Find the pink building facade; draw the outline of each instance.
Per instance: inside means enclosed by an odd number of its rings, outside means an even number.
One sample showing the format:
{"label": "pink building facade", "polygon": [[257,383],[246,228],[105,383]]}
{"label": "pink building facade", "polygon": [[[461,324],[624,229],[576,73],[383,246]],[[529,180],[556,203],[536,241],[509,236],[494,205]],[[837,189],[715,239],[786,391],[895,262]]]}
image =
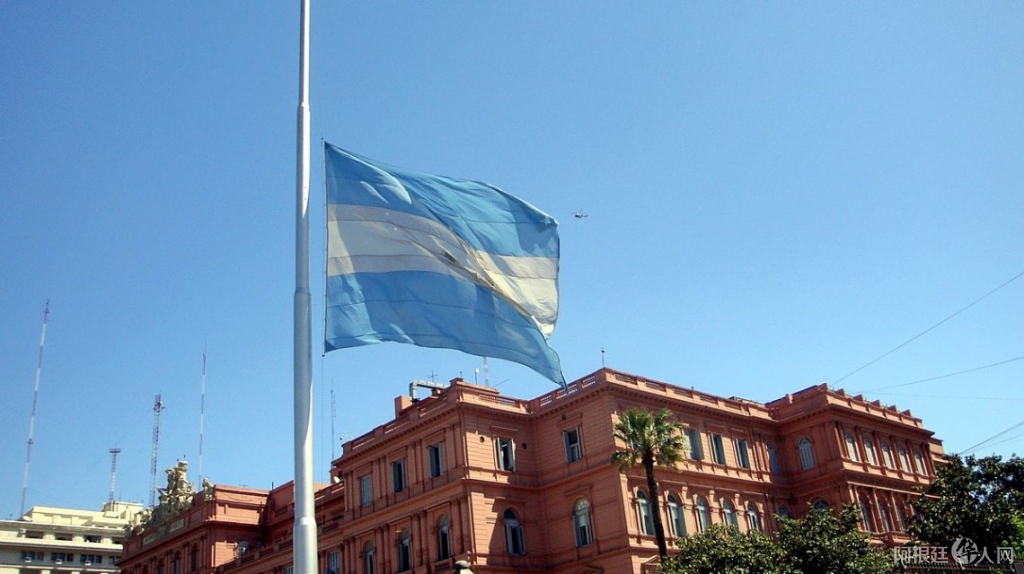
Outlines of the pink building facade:
{"label": "pink building facade", "polygon": [[[941,443],[909,412],[817,385],[768,403],[716,396],[603,368],[556,391],[528,401],[505,396],[493,389],[457,381],[419,401],[403,396],[395,400],[395,419],[344,445],[343,455],[332,463],[331,484],[317,488],[316,504],[320,574],[420,574],[452,571],[455,560],[468,560],[477,574],[515,572],[564,574],[646,572],[657,553],[651,516],[658,511],[671,537],[687,536],[718,522],[770,532],[776,530],[775,514],[802,516],[810,505],[857,505],[862,511],[862,528],[884,545],[905,542],[910,500],[930,482],[943,453]],[[126,574],[291,574],[292,485],[269,492],[217,485],[177,518],[128,539],[120,566]],[[658,469],[659,497],[651,501],[641,469],[621,475],[608,461],[619,447],[611,434],[619,413],[632,406],[670,410],[689,430],[691,456],[676,469]]]}

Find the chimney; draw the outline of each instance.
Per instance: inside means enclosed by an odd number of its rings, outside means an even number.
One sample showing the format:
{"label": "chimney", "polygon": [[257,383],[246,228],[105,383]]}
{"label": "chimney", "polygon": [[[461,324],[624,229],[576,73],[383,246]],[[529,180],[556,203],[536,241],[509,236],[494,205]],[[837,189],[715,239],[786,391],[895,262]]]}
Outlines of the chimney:
{"label": "chimney", "polygon": [[401,395],[396,397],[394,402],[395,408],[395,414],[396,418],[400,415],[402,411],[411,406],[414,402],[413,398],[407,395]]}

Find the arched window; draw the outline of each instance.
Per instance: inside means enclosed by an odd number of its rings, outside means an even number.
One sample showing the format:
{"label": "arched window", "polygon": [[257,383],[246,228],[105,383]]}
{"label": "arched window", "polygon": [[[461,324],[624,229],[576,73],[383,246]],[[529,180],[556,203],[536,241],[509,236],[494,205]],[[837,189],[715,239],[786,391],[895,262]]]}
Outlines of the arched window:
{"label": "arched window", "polygon": [[400,535],[398,546],[398,571],[401,572],[411,570],[412,566],[411,561],[411,537],[410,533],[407,529],[403,529]]}
{"label": "arched window", "polygon": [[760,516],[757,507],[754,503],[748,503],[747,509],[748,529],[750,531],[760,531],[761,527]]}
{"label": "arched window", "polygon": [[672,494],[668,494],[668,508],[672,533],[678,538],[686,537],[687,535],[683,510],[679,500]]}
{"label": "arched window", "polygon": [[928,474],[925,465],[923,457],[921,451],[915,447],[914,451],[914,455],[916,466],[917,473],[925,477]]}
{"label": "arched window", "polygon": [[847,432],[845,434],[845,439],[849,458],[856,462],[860,462],[859,454],[856,441],[854,437],[851,433]]}
{"label": "arched window", "polygon": [[450,540],[450,522],[448,516],[444,514],[441,518],[438,525],[437,535],[438,557],[439,560],[445,560],[451,557]]}
{"label": "arched window", "polygon": [[593,542],[593,535],[590,512],[590,505],[586,499],[581,499],[575,504],[573,516],[577,547],[587,546]]}
{"label": "arched window", "polygon": [[829,503],[824,499],[820,498],[813,501],[812,508],[817,510],[820,509],[829,509],[830,507]]}
{"label": "arched window", "polygon": [[199,568],[199,564],[198,560],[199,554],[198,549],[198,545],[193,544],[190,549],[189,554],[189,564],[190,572],[197,572]]}
{"label": "arched window", "polygon": [[703,531],[711,526],[710,509],[707,501],[703,496],[698,496],[696,504],[698,524],[698,531]]}
{"label": "arched window", "polygon": [[375,566],[375,548],[372,541],[368,541],[364,547],[364,574],[375,574],[376,571]]}
{"label": "arched window", "polygon": [[863,435],[863,439],[867,460],[871,465],[878,466],[878,461],[876,452],[872,441],[868,435]]}
{"label": "arched window", "polygon": [[182,569],[182,560],[180,552],[175,554],[172,560],[172,574],[183,574]]}
{"label": "arched window", "polygon": [[654,535],[654,522],[651,510],[651,505],[646,495],[642,490],[637,489],[637,505],[641,530],[643,535]]}
{"label": "arched window", "polygon": [[512,555],[525,555],[525,543],[523,527],[517,518],[515,512],[508,508],[503,515],[505,530],[506,542],[508,553]]}
{"label": "arched window", "polygon": [[735,507],[731,501],[725,500],[723,503],[723,516],[727,525],[739,528],[737,513]]}
{"label": "arched window", "polygon": [[812,444],[809,438],[803,437],[798,443],[798,451],[802,469],[806,470],[814,467],[816,463]]}
{"label": "arched window", "polygon": [[783,505],[778,507],[778,511],[777,514],[782,517],[786,518],[790,518],[790,513],[785,505]]}

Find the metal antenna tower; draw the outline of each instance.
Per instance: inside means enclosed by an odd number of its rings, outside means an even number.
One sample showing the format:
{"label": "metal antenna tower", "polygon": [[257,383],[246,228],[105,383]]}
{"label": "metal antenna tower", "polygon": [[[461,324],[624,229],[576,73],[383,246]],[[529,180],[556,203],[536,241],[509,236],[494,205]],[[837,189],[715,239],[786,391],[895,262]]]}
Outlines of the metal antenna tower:
{"label": "metal antenna tower", "polygon": [[117,467],[117,457],[121,450],[120,448],[112,448],[108,450],[112,457],[110,487],[109,502],[112,506],[115,501],[116,469]]}
{"label": "metal antenna tower", "polygon": [[154,415],[150,477],[150,484],[149,507],[155,506],[158,463],[160,413],[164,408],[160,394],[157,393],[153,409]]}
{"label": "metal antenna tower", "polygon": [[41,374],[41,370],[49,309],[49,300],[47,300],[45,307],[43,320],[34,389],[33,400],[27,444],[27,451],[24,472],[23,483],[19,516],[23,516],[25,512],[25,508],[31,452],[33,444],[34,428],[39,387]]}

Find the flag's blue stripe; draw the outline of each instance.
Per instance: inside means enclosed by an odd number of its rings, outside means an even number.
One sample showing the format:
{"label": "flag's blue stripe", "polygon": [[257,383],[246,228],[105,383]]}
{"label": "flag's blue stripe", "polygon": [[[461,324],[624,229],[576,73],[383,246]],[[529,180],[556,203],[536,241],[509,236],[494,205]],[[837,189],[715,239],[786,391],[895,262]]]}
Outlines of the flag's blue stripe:
{"label": "flag's blue stripe", "polygon": [[476,355],[509,360],[528,366],[549,379],[564,385],[559,359],[535,325],[500,298],[472,283],[449,275],[412,271],[383,273],[358,273],[327,278],[327,297],[325,351],[389,341],[414,344],[422,347],[450,348]]}
{"label": "flag's blue stripe", "polygon": [[559,244],[555,220],[531,205],[489,184],[422,173],[375,162],[326,143],[325,149],[328,204],[346,204],[385,208],[430,218],[442,223],[476,249],[501,255],[559,257]]}

